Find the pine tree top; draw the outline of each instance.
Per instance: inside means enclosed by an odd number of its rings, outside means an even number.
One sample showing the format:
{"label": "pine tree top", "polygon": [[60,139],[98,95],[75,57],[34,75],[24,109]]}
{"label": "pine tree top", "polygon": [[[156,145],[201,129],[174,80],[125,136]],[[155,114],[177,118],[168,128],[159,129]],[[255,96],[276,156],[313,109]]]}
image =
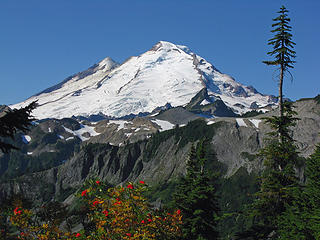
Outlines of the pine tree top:
{"label": "pine tree top", "polygon": [[296,53],[293,49],[295,42],[292,41],[292,35],[290,32],[292,27],[289,25],[290,19],[287,14],[289,11],[283,6],[279,10],[280,15],[272,20],[276,23],[272,24],[272,28],[271,33],[275,33],[274,37],[268,40],[268,45],[273,45],[273,50],[267,53],[268,55],[273,56],[275,59],[271,61],[264,61],[262,62],[268,65],[280,65],[286,70],[289,68],[293,68],[293,63],[296,63],[292,59],[296,57]]}

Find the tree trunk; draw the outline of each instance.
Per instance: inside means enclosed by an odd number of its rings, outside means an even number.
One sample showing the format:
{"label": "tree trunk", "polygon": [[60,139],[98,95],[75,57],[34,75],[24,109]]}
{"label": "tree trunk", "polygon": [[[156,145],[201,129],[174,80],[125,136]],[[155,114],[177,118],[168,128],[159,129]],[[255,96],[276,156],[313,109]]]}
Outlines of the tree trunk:
{"label": "tree trunk", "polygon": [[284,71],[284,67],[282,63],[281,65],[280,73],[279,86],[279,103],[280,115],[279,115],[282,120],[283,117],[283,95],[282,91],[283,85]]}

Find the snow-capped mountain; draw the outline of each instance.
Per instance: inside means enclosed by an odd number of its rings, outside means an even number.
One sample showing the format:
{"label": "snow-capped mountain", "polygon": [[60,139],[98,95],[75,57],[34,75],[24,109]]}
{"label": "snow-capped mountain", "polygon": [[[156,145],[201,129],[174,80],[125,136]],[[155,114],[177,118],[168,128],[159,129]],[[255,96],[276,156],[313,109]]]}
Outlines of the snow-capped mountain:
{"label": "snow-capped mountain", "polygon": [[219,71],[211,64],[201,57],[192,52],[188,47],[161,41],[148,51],[138,56],[132,57],[120,65],[116,63],[109,57],[96,64],[87,70],[69,77],[59,84],[49,88],[21,103],[9,106],[15,108],[23,106],[33,101],[38,100],[39,107],[32,112],[37,119],[50,118],[60,118],[76,116],[104,115],[117,118],[132,114],[147,113],[166,105],[177,106],[185,106],[201,89],[206,88],[209,97],[203,101],[201,105],[209,104],[220,98],[223,102],[235,112],[242,113],[276,103],[275,97],[260,94],[252,87],[245,86],[237,82],[230,76]]}

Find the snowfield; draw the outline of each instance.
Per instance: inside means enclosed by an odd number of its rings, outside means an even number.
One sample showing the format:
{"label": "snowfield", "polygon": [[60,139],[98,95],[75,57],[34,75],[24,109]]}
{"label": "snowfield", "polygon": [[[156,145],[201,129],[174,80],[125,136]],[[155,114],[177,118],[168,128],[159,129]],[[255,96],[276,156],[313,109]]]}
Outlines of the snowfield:
{"label": "snowfield", "polygon": [[259,128],[260,121],[261,122],[263,121],[259,119],[249,119],[249,121],[253,123],[256,128]]}
{"label": "snowfield", "polygon": [[[70,133],[79,138],[83,141],[89,140],[91,138],[85,137],[83,135],[84,133],[88,133],[90,136],[90,137],[99,135],[100,133],[97,132],[93,129],[96,127],[93,127],[85,125],[81,125],[81,128],[77,130],[74,131],[70,129],[65,127],[66,126],[62,126],[65,130],[65,131]],[[72,137],[72,138],[70,137],[65,140],[70,140],[74,138]]]}
{"label": "snowfield", "polygon": [[155,123],[159,126],[160,126],[161,129],[160,132],[172,129],[176,126],[175,125],[167,121],[156,119],[154,120],[150,120]]}
{"label": "snowfield", "polygon": [[[38,99],[39,106],[32,112],[37,119],[50,118],[60,118],[76,116],[88,116],[96,114],[102,114],[117,118],[132,114],[150,112],[169,103],[174,107],[186,105],[200,90],[206,87],[210,96],[215,97],[220,97],[226,104],[237,112],[242,113],[250,110],[251,104],[255,102],[260,108],[272,103],[270,96],[261,95],[254,88],[245,86],[237,82],[231,77],[218,71],[214,66],[193,52],[185,46],[176,45],[165,41],[160,41],[150,50],[138,56],[134,56],[120,65],[108,57],[89,69],[66,79],[62,83],[45,90],[39,94],[31,97],[25,101],[11,106],[13,108],[18,108],[26,105]],[[200,104],[207,104],[211,102],[206,100]]]}
{"label": "snowfield", "polygon": [[239,127],[241,126],[248,127],[246,123],[245,123],[243,119],[239,118],[237,118],[236,121]]}

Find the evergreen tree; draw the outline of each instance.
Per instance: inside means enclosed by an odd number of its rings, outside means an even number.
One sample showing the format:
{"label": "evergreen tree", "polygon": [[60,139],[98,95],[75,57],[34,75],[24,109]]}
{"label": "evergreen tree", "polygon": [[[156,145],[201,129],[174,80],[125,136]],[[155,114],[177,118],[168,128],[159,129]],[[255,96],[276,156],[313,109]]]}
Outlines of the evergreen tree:
{"label": "evergreen tree", "polygon": [[308,217],[308,221],[310,224],[310,228],[313,235],[315,239],[320,239],[320,145],[317,145],[316,150],[310,157],[307,161],[306,175],[307,181],[305,189],[305,199],[307,199],[307,204],[309,211]]}
{"label": "evergreen tree", "polygon": [[196,148],[192,146],[189,158],[187,162],[187,169],[186,176],[181,179],[174,197],[174,205],[181,210],[183,217],[182,222],[183,220],[182,232],[183,236],[182,239],[195,240],[202,240],[209,239],[211,240],[218,239],[218,233],[216,229],[217,223],[216,217],[219,213],[219,209],[215,194],[216,191],[212,183],[215,179],[214,175],[210,174],[204,167],[206,162],[205,155],[205,148],[206,142],[202,140],[198,143]]}
{"label": "evergreen tree", "polygon": [[[281,217],[296,200],[296,196],[295,192],[300,190],[299,181],[295,173],[295,167],[299,159],[298,153],[292,135],[290,128],[294,126],[297,118],[293,117],[296,113],[292,109],[292,104],[288,102],[284,102],[284,115],[281,117],[274,116],[266,119],[266,122],[269,123],[273,131],[269,133],[268,144],[261,150],[260,155],[264,160],[265,168],[261,177],[261,184],[260,189],[256,195],[256,199],[250,207],[249,214],[253,220],[253,225],[248,231],[238,234],[238,239],[278,239],[281,226]],[[281,139],[277,137],[280,131],[282,132]]]}
{"label": "evergreen tree", "polygon": [[5,153],[6,153],[11,149],[18,149],[15,146],[2,140],[2,138],[8,138],[14,139],[14,136],[17,131],[21,131],[26,132],[31,125],[31,122],[35,120],[31,115],[32,110],[36,108],[37,104],[36,102],[32,102],[32,103],[25,107],[20,109],[6,110],[7,111],[1,113],[0,118],[0,150]]}
{"label": "evergreen tree", "polygon": [[295,113],[292,108],[293,107],[291,103],[283,101],[283,80],[286,72],[289,72],[289,68],[293,68],[293,58],[295,58],[295,51],[292,50],[295,43],[291,41],[292,37],[291,30],[291,26],[289,26],[290,19],[287,14],[288,10],[283,6],[279,10],[280,16],[272,20],[275,22],[272,26],[274,29],[270,32],[275,33],[275,36],[269,40],[269,45],[273,45],[273,50],[267,54],[276,58],[272,61],[262,61],[268,65],[274,65],[279,66],[280,70],[279,83],[279,104],[280,114],[266,119],[266,121],[270,126],[273,131],[269,135],[268,141],[266,147],[261,150],[260,155],[264,160],[265,168],[261,177],[261,182],[260,189],[256,195],[256,199],[253,204],[249,207],[249,214],[253,221],[251,228],[243,233],[238,234],[238,239],[280,239],[284,217],[295,203],[299,194],[301,191],[298,178],[296,177],[295,170],[299,157],[292,135],[291,129],[296,123],[297,118],[294,117]]}
{"label": "evergreen tree", "polygon": [[273,45],[273,51],[268,52],[268,55],[273,56],[276,58],[272,61],[264,61],[262,62],[268,65],[275,65],[280,67],[279,86],[279,100],[280,118],[283,114],[283,90],[282,92],[283,84],[283,80],[286,72],[289,72],[288,68],[293,68],[293,63],[296,63],[291,59],[295,58],[296,52],[292,50],[295,44],[292,40],[292,35],[290,32],[292,27],[289,26],[290,18],[288,18],[288,10],[283,6],[279,10],[280,15],[272,21],[276,22],[272,26],[274,29],[270,32],[275,33],[274,37],[268,40],[268,45]]}
{"label": "evergreen tree", "polygon": [[295,191],[295,201],[289,206],[284,214],[280,219],[281,223],[280,234],[281,239],[305,240],[314,239],[320,239],[320,181],[319,183],[320,175],[320,145],[318,145],[314,153],[307,159],[306,164],[305,176],[307,180],[303,191]]}

